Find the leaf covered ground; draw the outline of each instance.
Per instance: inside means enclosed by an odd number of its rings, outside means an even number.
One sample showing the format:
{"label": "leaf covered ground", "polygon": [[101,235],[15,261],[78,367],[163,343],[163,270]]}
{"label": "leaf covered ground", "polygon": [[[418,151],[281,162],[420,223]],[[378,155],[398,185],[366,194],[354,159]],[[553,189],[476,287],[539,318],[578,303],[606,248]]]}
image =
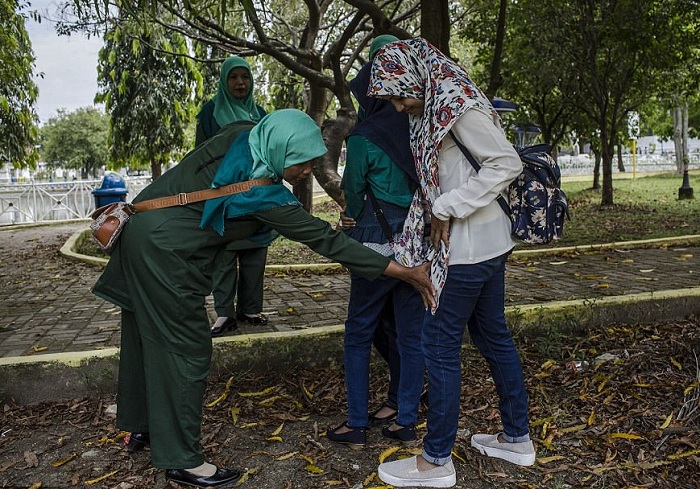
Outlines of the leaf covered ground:
{"label": "leaf covered ground", "polygon": [[[470,433],[499,428],[495,391],[484,362],[471,345],[464,345],[461,425],[454,453],[459,488],[552,488],[695,488],[700,475],[699,399],[700,394],[697,352],[700,348],[700,317],[683,321],[629,326],[615,325],[546,338],[533,332],[516,338],[522,355],[530,399],[531,428],[539,457],[535,467],[521,468],[482,456],[469,447]],[[381,458],[390,460],[418,452],[420,443],[401,446],[383,438],[378,428],[370,431],[368,446],[362,451],[334,445],[323,436],[324,430],[345,420],[345,393],[341,368],[312,370],[296,369],[279,374],[255,374],[248,372],[231,372],[211,380],[205,401],[202,441],[207,458],[219,464],[241,468],[246,472],[238,487],[291,489],[312,488],[387,488],[376,477],[376,466]],[[87,398],[29,406],[5,404],[0,415],[0,487],[45,488],[89,487],[122,489],[176,487],[165,482],[162,470],[151,468],[148,451],[131,456],[123,449],[123,433],[116,429],[110,409],[116,401],[111,397]],[[377,406],[386,387],[385,371],[378,362],[373,363],[372,404]],[[585,362],[581,368],[571,368],[570,360]]]}

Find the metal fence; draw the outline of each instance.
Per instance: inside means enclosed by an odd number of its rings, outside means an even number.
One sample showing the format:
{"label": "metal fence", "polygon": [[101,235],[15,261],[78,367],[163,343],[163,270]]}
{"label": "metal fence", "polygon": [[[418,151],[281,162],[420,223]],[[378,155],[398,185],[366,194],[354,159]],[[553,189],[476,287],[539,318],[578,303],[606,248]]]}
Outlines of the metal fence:
{"label": "metal fence", "polygon": [[[95,208],[95,199],[92,191],[100,187],[102,180],[78,180],[66,182],[45,182],[11,183],[0,184],[0,225],[43,223],[62,220],[76,220],[87,219]],[[150,177],[126,177],[127,200],[133,199],[150,181]]]}
{"label": "metal fence", "polygon": [[[77,180],[63,182],[0,183],[0,226],[16,224],[43,223],[62,220],[86,220],[95,208],[95,199],[92,192],[100,187],[102,180]],[[592,175],[594,162],[587,154],[574,157],[561,155],[558,160],[562,175]],[[652,155],[637,155],[636,171],[640,173],[666,171],[675,171],[675,159],[667,156]],[[124,177],[127,190],[127,201],[135,198],[142,189],[150,183],[150,177]],[[692,152],[689,159],[689,169],[700,169],[700,153]],[[623,155],[623,162],[628,173],[633,172],[631,155]],[[325,193],[314,181],[314,195]],[[618,172],[616,159],[613,165],[613,171]]]}

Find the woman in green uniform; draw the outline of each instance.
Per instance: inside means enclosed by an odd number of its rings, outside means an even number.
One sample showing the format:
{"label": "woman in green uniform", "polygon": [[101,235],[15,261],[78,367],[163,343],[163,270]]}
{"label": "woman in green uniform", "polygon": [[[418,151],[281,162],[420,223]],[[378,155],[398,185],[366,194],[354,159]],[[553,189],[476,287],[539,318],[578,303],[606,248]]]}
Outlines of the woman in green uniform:
{"label": "woman in green uniform", "polygon": [[[214,307],[217,317],[211,328],[212,336],[220,336],[237,327],[239,320],[255,325],[267,325],[267,319],[262,313],[265,269],[269,242],[275,238],[271,232],[267,240],[260,239],[257,243],[246,240],[240,240],[228,247],[227,260],[221,260],[213,276],[213,289]],[[214,135],[224,126],[237,121],[246,121],[257,122],[268,113],[253,98],[254,85],[253,78],[249,63],[240,56],[231,56],[225,60],[221,68],[216,96],[204,104],[197,116],[196,136],[195,145],[199,145]]]}
{"label": "woman in green uniform", "polygon": [[318,126],[302,111],[287,109],[274,112],[255,125],[249,122],[238,122],[227,126],[142,191],[135,200],[139,201],[199,190],[257,178],[271,178],[278,184],[257,186],[246,192],[198,203],[152,210],[134,215],[125,228],[105,271],[94,287],[94,293],[122,308],[122,330],[119,377],[117,427],[150,439],[152,464],[166,469],[166,477],[176,482],[201,487],[213,487],[238,479],[240,472],[207,464],[199,443],[203,400],[213,347],[204,300],[211,290],[211,276],[227,245],[241,239],[253,239],[270,228],[372,279],[384,274],[408,281],[419,289],[426,305],[434,305],[434,293],[427,274],[428,265],[406,268],[332,229],[329,224],[308,214],[281,180],[297,185],[311,174],[311,161],[327,152]]}

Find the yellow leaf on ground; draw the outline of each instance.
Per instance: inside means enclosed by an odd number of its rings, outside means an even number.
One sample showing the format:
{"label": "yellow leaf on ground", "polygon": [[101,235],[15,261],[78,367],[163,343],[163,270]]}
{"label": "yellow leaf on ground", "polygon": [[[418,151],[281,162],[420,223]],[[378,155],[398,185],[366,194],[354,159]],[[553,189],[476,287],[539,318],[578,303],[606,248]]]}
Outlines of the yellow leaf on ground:
{"label": "yellow leaf on ground", "polygon": [[399,446],[395,446],[387,449],[381,452],[379,456],[379,462],[380,464],[384,462],[388,457],[397,452],[400,448]]}
{"label": "yellow leaf on ground", "polygon": [[232,420],[234,425],[237,424],[239,415],[240,413],[240,408],[238,407],[233,407],[231,408],[231,412]]}
{"label": "yellow leaf on ground", "polygon": [[320,474],[324,472],[324,470],[320,468],[315,465],[311,464],[307,465],[304,469],[312,473]]}
{"label": "yellow leaf on ground", "polygon": [[73,454],[68,457],[63,459],[52,462],[50,463],[54,467],[59,467],[72,460],[77,456],[77,454]]}
{"label": "yellow leaf on ground", "polygon": [[267,438],[267,441],[272,441],[281,442],[283,441],[281,437],[277,436],[272,436]]}
{"label": "yellow leaf on ground", "polygon": [[283,461],[288,459],[292,457],[297,454],[298,454],[298,451],[293,451],[295,452],[291,452],[284,455],[279,456],[276,460],[279,461]]}
{"label": "yellow leaf on ground", "polygon": [[700,454],[700,449],[696,449],[678,454],[669,455],[667,458],[670,460],[674,460],[687,457],[694,456]]}
{"label": "yellow leaf on ground", "polygon": [[672,421],[673,413],[670,413],[660,427],[660,429],[664,429],[668,427]]}
{"label": "yellow leaf on ground", "polygon": [[37,482],[28,487],[30,488],[28,489],[40,489],[42,486],[42,482]]}
{"label": "yellow leaf on ground", "polygon": [[602,284],[597,284],[592,287],[595,289],[605,289],[609,288],[609,284],[607,283],[600,283]]}
{"label": "yellow leaf on ground", "polygon": [[682,365],[676,360],[672,357],[669,357],[670,360],[673,365],[680,370],[682,370]]}
{"label": "yellow leaf on ground", "polygon": [[566,459],[566,457],[559,455],[555,456],[553,456],[547,457],[537,458],[537,462],[541,464],[546,464],[555,461],[562,460]]}
{"label": "yellow leaf on ground", "polygon": [[580,424],[578,425],[577,425],[565,428],[562,428],[558,430],[561,433],[570,433],[580,431],[586,428],[588,426],[585,424]]}
{"label": "yellow leaf on ground", "polygon": [[40,352],[44,351],[48,349],[48,347],[43,347],[36,345],[33,346],[33,351],[36,352]]}
{"label": "yellow leaf on ground", "polygon": [[369,483],[373,481],[377,475],[377,472],[373,472],[365,478],[363,482],[363,487],[369,485]]}
{"label": "yellow leaf on ground", "polygon": [[238,393],[239,396],[244,397],[257,397],[266,395],[271,392],[276,388],[276,386],[272,386],[260,391],[256,392]]}
{"label": "yellow leaf on ground", "polygon": [[464,463],[466,463],[466,460],[462,457],[457,454],[455,450],[452,450],[451,455],[459,460]]}
{"label": "yellow leaf on ground", "polygon": [[228,380],[222,393],[213,401],[207,404],[207,407],[212,407],[214,406],[223,400],[227,397],[233,381],[233,376],[231,376]]}
{"label": "yellow leaf on ground", "polygon": [[87,485],[93,485],[102,481],[110,477],[115,474],[120,470],[118,469],[103,475],[97,478],[89,480],[84,483]]}
{"label": "yellow leaf on ground", "polygon": [[280,434],[284,426],[284,423],[282,423],[276,430],[271,433],[271,436],[276,436]]}
{"label": "yellow leaf on ground", "polygon": [[609,439],[619,439],[638,440],[643,439],[643,437],[635,434],[625,433],[613,433],[608,436]]}

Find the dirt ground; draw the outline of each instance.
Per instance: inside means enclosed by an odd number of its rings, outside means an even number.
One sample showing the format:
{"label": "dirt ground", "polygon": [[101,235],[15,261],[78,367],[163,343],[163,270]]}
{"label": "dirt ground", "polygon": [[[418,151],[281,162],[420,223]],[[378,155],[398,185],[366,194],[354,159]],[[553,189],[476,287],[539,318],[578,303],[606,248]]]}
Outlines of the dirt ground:
{"label": "dirt ground", "polygon": [[[485,365],[472,346],[465,345],[460,429],[454,455],[459,488],[554,488],[661,488],[686,489],[698,487],[700,463],[700,439],[698,429],[700,317],[680,322],[603,327],[580,334],[518,335],[530,397],[531,428],[538,455],[536,466],[524,468],[484,457],[468,446],[471,433],[499,429],[496,394]],[[419,452],[420,442],[402,446],[382,437],[379,429],[370,430],[368,447],[360,451],[333,444],[323,436],[326,429],[345,420],[343,372],[339,370],[294,370],[275,377],[234,371],[211,381],[205,401],[202,442],[208,460],[246,471],[237,487],[294,489],[313,488],[388,489],[375,475],[380,458],[390,460]],[[114,425],[114,396],[28,406],[5,404],[0,411],[0,488],[53,488],[86,487],[123,489],[178,487],[165,481],[163,470],[151,468],[148,451],[130,456],[124,448],[123,435]],[[373,364],[372,405],[378,405],[386,388],[385,372],[379,363]],[[571,360],[589,362],[578,370],[566,365]]]}

